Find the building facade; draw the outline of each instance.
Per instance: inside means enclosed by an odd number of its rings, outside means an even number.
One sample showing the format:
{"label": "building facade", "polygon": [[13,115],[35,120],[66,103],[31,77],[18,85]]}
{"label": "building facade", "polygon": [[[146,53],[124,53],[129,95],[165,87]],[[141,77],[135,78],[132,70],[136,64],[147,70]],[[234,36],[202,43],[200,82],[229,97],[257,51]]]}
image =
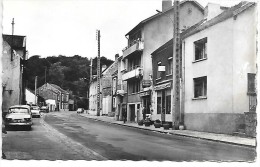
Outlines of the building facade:
{"label": "building facade", "polygon": [[2,56],[1,60],[2,64],[2,88],[3,92],[2,93],[2,110],[3,112],[7,112],[8,108],[13,105],[24,104],[26,104],[25,93],[25,81],[26,77],[23,70],[24,68],[24,63],[27,58],[26,53],[26,37],[24,36],[10,35],[4,35],[3,33],[2,37],[3,41],[2,46],[3,50],[2,51]]}
{"label": "building facade", "polygon": [[184,104],[185,108],[184,113],[184,122],[187,129],[210,132],[231,134],[241,128],[245,125],[245,113],[255,109],[256,103],[255,74],[256,76],[256,40],[257,25],[256,3],[242,2],[237,5],[223,11],[220,5],[214,4],[210,4],[206,7],[205,20],[194,28],[187,31],[183,38],[182,45],[183,58],[184,62],[183,67],[185,69],[184,82],[185,93]]}
{"label": "building facade", "polygon": [[68,111],[69,109],[69,92],[68,92],[64,90],[58,86],[54,84],[46,83],[45,84],[38,88],[37,91],[39,95],[40,96],[46,100],[44,101],[51,99],[51,100],[55,100],[56,104],[56,109],[54,110],[63,111]]}
{"label": "building facade", "polygon": [[[133,122],[142,119],[142,114],[151,114],[157,116],[154,112],[156,107],[156,98],[152,94],[152,77],[153,79],[152,70],[152,62],[151,53],[172,38],[173,32],[173,10],[172,1],[162,1],[162,12],[152,16],[142,21],[129,32],[126,35],[128,39],[128,45],[123,51],[122,62],[123,60],[122,75],[122,80],[127,82],[127,92],[126,96],[127,106],[127,121]],[[203,7],[195,1],[184,1],[180,3],[180,26],[182,30],[198,22],[203,19]],[[166,119],[171,119],[171,116],[166,115]]]}

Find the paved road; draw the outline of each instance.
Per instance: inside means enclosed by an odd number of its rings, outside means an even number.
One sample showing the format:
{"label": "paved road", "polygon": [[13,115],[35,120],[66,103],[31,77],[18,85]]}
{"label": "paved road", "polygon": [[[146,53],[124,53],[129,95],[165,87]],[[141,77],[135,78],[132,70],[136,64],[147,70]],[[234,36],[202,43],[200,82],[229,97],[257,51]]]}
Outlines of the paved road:
{"label": "paved road", "polygon": [[93,151],[86,148],[78,143],[71,140],[54,129],[44,122],[42,118],[33,118],[33,125],[31,130],[26,130],[28,129],[18,127],[9,129],[6,134],[3,134],[3,139],[2,150],[5,154],[8,160],[12,160],[16,159],[19,160],[32,160],[30,159],[37,160],[104,160],[105,158],[99,155]]}
{"label": "paved road", "polygon": [[186,161],[197,160],[201,161],[206,160],[223,161],[250,161],[254,160],[256,152],[254,148],[245,147],[202,140],[153,132],[117,125],[92,120],[78,115],[74,112],[67,112],[63,113],[50,113],[45,116],[44,121],[35,118],[32,131],[9,131],[3,141],[3,149],[9,158],[13,160],[15,156],[19,159],[61,159],[65,160],[78,159],[84,159],[88,160],[92,159],[103,160],[107,159],[112,160],[157,160]]}
{"label": "paved road", "polygon": [[49,124],[60,132],[105,157],[112,160],[121,160],[125,159],[130,160],[167,160],[180,161],[184,160],[188,161],[193,160],[237,160],[253,160],[255,156],[255,149],[246,147],[237,146],[226,144],[178,136],[174,136],[131,128],[92,120],[78,115],[67,111],[67,113],[52,115],[48,115],[45,120]]}

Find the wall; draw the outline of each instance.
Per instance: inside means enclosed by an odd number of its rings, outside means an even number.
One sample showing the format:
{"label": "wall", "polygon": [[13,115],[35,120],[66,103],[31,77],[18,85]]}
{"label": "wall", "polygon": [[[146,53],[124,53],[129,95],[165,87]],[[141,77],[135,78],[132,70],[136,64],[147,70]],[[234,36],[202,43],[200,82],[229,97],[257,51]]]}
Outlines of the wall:
{"label": "wall", "polygon": [[[21,75],[20,60],[20,56],[22,56],[21,52],[17,51],[14,55],[14,59],[11,63],[11,50],[10,46],[7,42],[3,41],[2,46],[3,46],[1,64],[2,62],[2,84],[6,85],[5,89],[3,89],[2,98],[3,96],[2,103],[2,108],[3,112],[7,112],[8,108],[13,105],[16,105],[21,104],[21,79],[22,79]],[[13,90],[11,91],[6,91],[8,90]]]}
{"label": "wall", "polygon": [[[251,25],[254,18],[251,13],[247,11],[238,16],[237,20],[231,18],[206,29],[191,36],[185,39],[185,60],[185,124],[188,129],[220,133],[231,133],[237,130],[240,126],[244,124],[244,112],[248,110],[247,83],[247,73],[255,71],[255,39],[253,34],[257,31],[253,30],[255,26],[246,26],[244,25]],[[207,99],[193,100],[193,78],[201,77],[202,76],[207,76]],[[203,38],[207,36],[207,60],[193,63],[194,57],[194,46],[193,42]],[[250,27],[252,29],[247,30]]]}
{"label": "wall", "polygon": [[[152,68],[151,63],[152,65],[151,53],[155,51],[158,48],[170,40],[173,36],[173,24],[171,20],[168,16],[169,16],[173,19],[173,10],[170,10],[164,14],[148,22],[144,27],[144,47],[142,61],[142,65],[144,69],[144,75],[143,79],[148,80],[149,78],[149,74],[152,74]],[[197,7],[194,7],[192,2],[187,2],[181,7],[180,8],[180,29],[184,28],[184,26],[190,26],[195,24],[201,20],[203,19],[203,15],[200,10],[199,11]],[[188,9],[190,8],[192,9],[192,13],[188,14]]]}
{"label": "wall", "polygon": [[35,97],[34,93],[33,93],[27,89],[26,90],[26,100],[27,104],[35,104]]}

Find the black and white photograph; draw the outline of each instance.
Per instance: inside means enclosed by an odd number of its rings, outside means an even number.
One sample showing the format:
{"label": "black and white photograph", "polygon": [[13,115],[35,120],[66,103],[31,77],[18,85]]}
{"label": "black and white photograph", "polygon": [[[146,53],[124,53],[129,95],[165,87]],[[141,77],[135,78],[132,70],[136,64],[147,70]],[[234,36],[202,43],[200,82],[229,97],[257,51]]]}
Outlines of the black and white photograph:
{"label": "black and white photograph", "polygon": [[259,28],[258,1],[226,0],[68,0],[1,0],[1,63],[1,103],[2,119],[1,148],[2,152],[1,165],[8,166],[20,165],[55,166],[63,164],[63,166],[115,166],[204,166],[214,165],[239,166],[237,165],[252,166],[258,164],[257,143],[257,112],[259,108],[257,101],[259,82]]}

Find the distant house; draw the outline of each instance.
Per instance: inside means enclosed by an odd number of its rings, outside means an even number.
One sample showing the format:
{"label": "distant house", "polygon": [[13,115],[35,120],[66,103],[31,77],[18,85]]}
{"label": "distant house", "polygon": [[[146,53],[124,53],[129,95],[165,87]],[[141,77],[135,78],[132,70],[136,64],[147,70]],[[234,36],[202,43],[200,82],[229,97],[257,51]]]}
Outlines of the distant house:
{"label": "distant house", "polygon": [[35,100],[36,102],[35,98],[36,100],[35,96],[35,92],[34,92],[28,88],[27,87],[25,91],[26,97],[26,103],[31,105],[34,104],[35,106]]}
{"label": "distant house", "polygon": [[62,111],[64,110],[68,111],[69,107],[69,92],[68,92],[64,90],[60,87],[54,84],[46,83],[37,89],[39,95],[45,99],[46,100],[51,99],[56,101],[56,110]]}
{"label": "distant house", "polygon": [[7,35],[3,34],[2,37],[3,41],[2,46],[3,50],[2,51],[2,55],[1,59],[2,65],[2,91],[3,89],[2,96],[2,108],[3,112],[7,112],[8,108],[13,105],[22,104],[26,104],[25,93],[25,80],[24,67],[24,63],[27,58],[26,53],[26,37],[24,36],[12,35]]}
{"label": "distant house", "polygon": [[[89,111],[88,111],[90,115],[97,115],[97,85],[98,87],[97,77],[95,76],[93,76],[91,80],[91,81],[89,89]],[[100,92],[102,89],[102,85],[100,85]],[[100,107],[102,111],[102,106],[100,106]],[[101,102],[101,98],[102,99],[100,96],[100,102]],[[99,103],[101,104],[103,103]],[[101,93],[100,94],[101,96]]]}

